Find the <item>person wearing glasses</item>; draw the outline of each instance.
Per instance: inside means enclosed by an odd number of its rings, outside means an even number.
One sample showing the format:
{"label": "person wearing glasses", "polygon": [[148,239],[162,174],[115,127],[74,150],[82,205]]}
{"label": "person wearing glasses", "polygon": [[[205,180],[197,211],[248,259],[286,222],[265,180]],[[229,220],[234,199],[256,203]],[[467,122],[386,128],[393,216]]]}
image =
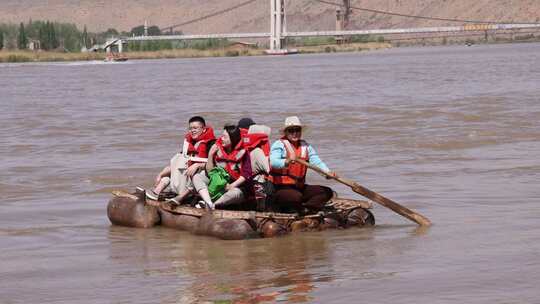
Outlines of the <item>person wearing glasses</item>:
{"label": "person wearing glasses", "polygon": [[[146,196],[151,199],[158,200],[162,198],[161,193],[166,192],[183,197],[193,189],[191,178],[200,171],[205,169],[209,150],[216,140],[213,129],[209,126],[207,126],[204,118],[200,116],[192,116],[188,122],[188,131],[184,138],[183,146],[181,152],[176,154],[170,161],[170,165],[165,167],[156,177],[153,190],[146,191]],[[179,201],[173,199],[173,202],[180,203]]]}
{"label": "person wearing glasses", "polygon": [[270,154],[270,161],[271,169],[270,176],[275,188],[274,199],[274,206],[281,212],[298,212],[302,214],[311,213],[315,213],[323,208],[326,202],[332,198],[333,192],[331,188],[318,185],[307,185],[305,181],[307,172],[307,167],[295,161],[297,159],[301,159],[320,168],[331,175],[335,175],[319,157],[314,148],[304,140],[302,138],[303,125],[297,116],[286,117],[282,131],[283,137],[272,144]]}

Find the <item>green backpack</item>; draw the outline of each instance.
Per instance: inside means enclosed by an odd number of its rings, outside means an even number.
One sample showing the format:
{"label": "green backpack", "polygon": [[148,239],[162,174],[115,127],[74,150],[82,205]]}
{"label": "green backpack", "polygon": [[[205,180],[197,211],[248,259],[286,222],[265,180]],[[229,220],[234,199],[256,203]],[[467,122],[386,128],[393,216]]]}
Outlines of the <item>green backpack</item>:
{"label": "green backpack", "polygon": [[216,166],[208,173],[209,178],[208,191],[213,202],[218,199],[226,192],[225,188],[227,184],[228,184],[230,180],[230,176],[224,168]]}

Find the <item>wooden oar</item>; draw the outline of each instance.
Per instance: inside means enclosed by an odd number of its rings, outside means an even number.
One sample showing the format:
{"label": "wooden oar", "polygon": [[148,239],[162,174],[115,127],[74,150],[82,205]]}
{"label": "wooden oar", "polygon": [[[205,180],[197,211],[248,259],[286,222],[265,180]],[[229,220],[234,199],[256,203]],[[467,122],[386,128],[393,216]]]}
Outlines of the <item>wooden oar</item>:
{"label": "wooden oar", "polygon": [[368,189],[357,183],[338,176],[333,176],[325,172],[319,168],[300,159],[296,159],[295,161],[305,166],[328,178],[333,179],[341,183],[350,187],[353,191],[382,205],[418,224],[421,226],[431,226],[431,221],[427,218],[385,197],[375,192]]}

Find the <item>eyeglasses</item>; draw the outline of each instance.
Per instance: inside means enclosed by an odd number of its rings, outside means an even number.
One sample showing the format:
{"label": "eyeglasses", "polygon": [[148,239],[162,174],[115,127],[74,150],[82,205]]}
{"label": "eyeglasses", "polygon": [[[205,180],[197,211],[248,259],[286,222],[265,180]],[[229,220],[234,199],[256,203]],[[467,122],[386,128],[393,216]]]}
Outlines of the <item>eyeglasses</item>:
{"label": "eyeglasses", "polygon": [[290,133],[294,133],[301,132],[302,130],[302,128],[300,127],[290,127],[289,129],[288,127],[286,131]]}

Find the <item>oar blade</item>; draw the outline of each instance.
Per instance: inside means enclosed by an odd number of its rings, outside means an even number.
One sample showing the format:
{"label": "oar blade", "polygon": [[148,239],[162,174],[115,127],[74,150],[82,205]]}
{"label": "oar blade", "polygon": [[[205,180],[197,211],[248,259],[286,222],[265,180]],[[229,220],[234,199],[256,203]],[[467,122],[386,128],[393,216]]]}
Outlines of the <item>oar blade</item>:
{"label": "oar blade", "polygon": [[405,217],[414,222],[422,226],[431,226],[432,224],[430,220],[422,215],[415,212],[407,208],[380,194],[370,190],[354,182],[351,188],[353,191],[382,205]]}
{"label": "oar blade", "polygon": [[379,194],[366,188],[359,184],[353,181],[337,176],[330,175],[319,168],[301,159],[297,159],[296,161],[319,173],[328,178],[333,179],[343,184],[348,186],[355,192],[365,197],[386,207],[412,221],[422,226],[427,227],[432,225],[431,221],[426,217],[411,210]]}

